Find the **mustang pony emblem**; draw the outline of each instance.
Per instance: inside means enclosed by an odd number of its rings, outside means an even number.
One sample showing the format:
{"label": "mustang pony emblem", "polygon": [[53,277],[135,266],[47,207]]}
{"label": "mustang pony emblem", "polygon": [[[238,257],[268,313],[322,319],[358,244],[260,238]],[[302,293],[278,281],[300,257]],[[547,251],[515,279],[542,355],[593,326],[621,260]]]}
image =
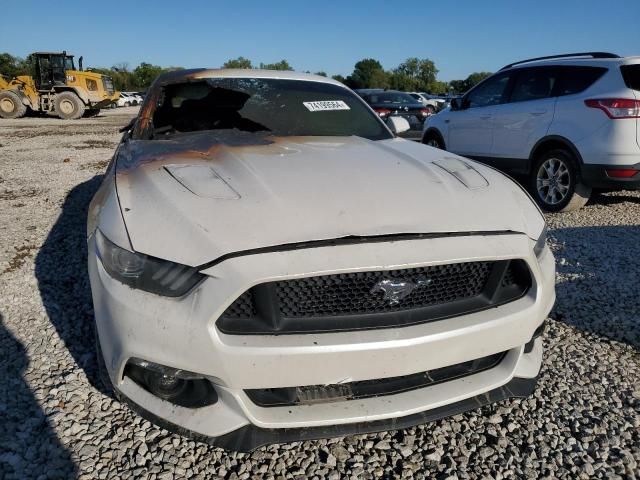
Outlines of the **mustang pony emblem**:
{"label": "mustang pony emblem", "polygon": [[379,292],[383,292],[383,300],[387,301],[390,306],[399,304],[401,300],[402,300],[408,296],[417,288],[428,286],[432,283],[432,279],[424,277],[417,277],[415,281],[398,279],[383,279],[375,284],[369,292],[373,294]]}

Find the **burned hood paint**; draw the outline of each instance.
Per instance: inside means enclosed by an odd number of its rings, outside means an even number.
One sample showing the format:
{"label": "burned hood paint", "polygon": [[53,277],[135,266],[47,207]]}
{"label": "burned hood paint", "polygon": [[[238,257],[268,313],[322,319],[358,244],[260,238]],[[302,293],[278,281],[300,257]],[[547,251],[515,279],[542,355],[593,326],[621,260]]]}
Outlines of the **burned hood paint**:
{"label": "burned hood paint", "polygon": [[505,230],[527,233],[533,238],[543,229],[543,218],[518,185],[491,169],[470,161],[445,152],[400,139],[372,141],[356,137],[271,137],[252,134],[224,136],[203,132],[171,140],[130,140],[119,149],[116,166],[116,184],[122,213],[133,248],[139,252],[192,266],[204,264],[227,254],[253,249],[302,242],[354,236],[371,236],[395,234],[492,231]]}

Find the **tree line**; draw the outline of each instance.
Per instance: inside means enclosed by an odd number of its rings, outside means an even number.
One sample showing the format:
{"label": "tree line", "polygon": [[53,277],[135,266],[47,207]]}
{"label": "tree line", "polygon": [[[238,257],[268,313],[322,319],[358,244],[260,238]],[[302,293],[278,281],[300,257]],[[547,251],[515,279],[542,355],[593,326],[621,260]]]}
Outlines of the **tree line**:
{"label": "tree line", "polygon": [[[433,94],[463,93],[491,74],[490,72],[473,72],[467,78],[447,82],[438,80],[437,76],[439,72],[433,60],[410,57],[396,67],[387,71],[377,59],[367,58],[356,62],[352,73],[345,77],[341,75],[333,75],[333,78],[352,88],[386,88],[407,91],[427,92]],[[155,78],[163,72],[181,69],[183,67],[163,67],[143,62],[131,69],[128,63],[123,63],[107,68],[90,68],[93,71],[111,76],[118,91],[145,91]],[[0,53],[0,73],[9,77],[31,74],[32,68],[28,60],[13,56],[8,53]],[[257,68],[273,70],[295,70],[286,59],[273,63],[261,63],[254,65],[250,59],[241,56],[229,60],[222,65],[223,68],[233,68],[248,69]],[[327,76],[326,72],[319,70],[318,75]]]}
{"label": "tree line", "polygon": [[[447,82],[438,80],[437,75],[439,71],[432,60],[410,57],[395,68],[387,71],[378,60],[369,58],[358,61],[354,66],[353,72],[346,77],[337,74],[331,77],[352,88],[386,88],[407,91],[427,92],[432,94],[463,93],[484,79],[491,75],[491,72],[474,72],[464,79]],[[231,59],[223,64],[223,68],[238,68],[242,69],[261,68],[276,70],[295,70],[286,60],[271,64],[260,63],[257,67],[247,58],[241,56],[235,59]],[[328,76],[324,71],[314,73],[324,76]]]}

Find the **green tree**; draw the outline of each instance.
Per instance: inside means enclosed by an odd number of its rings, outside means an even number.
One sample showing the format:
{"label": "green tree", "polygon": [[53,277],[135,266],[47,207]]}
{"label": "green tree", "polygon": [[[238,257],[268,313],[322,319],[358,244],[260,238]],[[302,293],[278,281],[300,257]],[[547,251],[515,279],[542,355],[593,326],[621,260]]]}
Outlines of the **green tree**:
{"label": "green tree", "polygon": [[429,84],[426,90],[429,94],[440,95],[445,94],[449,92],[449,84],[446,82],[435,80]]}
{"label": "green tree", "polygon": [[344,84],[346,82],[346,78],[343,76],[339,74],[337,74],[330,77],[333,79]]}
{"label": "green tree", "polygon": [[326,72],[322,71],[317,71],[319,72],[315,72],[315,75],[322,76],[322,77],[326,77],[328,76]]}
{"label": "green tree", "polygon": [[279,62],[268,64],[260,63],[260,68],[263,69],[269,70],[292,71],[293,67],[288,63],[288,61],[283,59]]}
{"label": "green tree", "polygon": [[347,85],[352,88],[386,88],[390,86],[388,73],[385,72],[380,62],[374,59],[369,58],[358,61],[355,65],[353,73],[347,77],[346,82]]}
{"label": "green tree", "polygon": [[464,80],[452,80],[449,85],[453,88],[454,92],[459,94],[463,93],[467,91],[479,83],[483,80],[492,75],[492,72],[473,72]]}
{"label": "green tree", "polygon": [[405,91],[413,91],[418,90],[417,85],[415,79],[408,75],[400,72],[396,70],[397,71],[389,72],[387,73],[389,81],[389,86],[391,89]]}
{"label": "green tree", "polygon": [[155,78],[166,70],[159,66],[150,64],[143,61],[140,65],[133,70],[133,82],[136,88],[140,89],[144,89],[148,88],[155,79]]}
{"label": "green tree", "polygon": [[20,75],[26,75],[30,74],[30,70],[28,61],[23,59],[19,57],[15,57],[8,53],[0,53],[0,74],[4,75],[10,78]]}
{"label": "green tree", "polygon": [[254,68],[250,59],[240,56],[235,59],[231,59],[223,64],[223,68],[247,69],[251,69]]}
{"label": "green tree", "polygon": [[455,94],[459,94],[464,93],[466,90],[466,81],[464,80],[450,80],[449,85]]}
{"label": "green tree", "polygon": [[433,62],[429,59],[419,59],[416,57],[410,57],[398,66],[394,71],[399,80],[399,84],[405,85],[405,90],[426,91],[436,80],[438,70]]}
{"label": "green tree", "polygon": [[492,75],[492,73],[490,72],[486,72],[482,71],[484,72],[475,72],[470,74],[465,81],[466,82],[467,90],[471,88],[485,79]]}

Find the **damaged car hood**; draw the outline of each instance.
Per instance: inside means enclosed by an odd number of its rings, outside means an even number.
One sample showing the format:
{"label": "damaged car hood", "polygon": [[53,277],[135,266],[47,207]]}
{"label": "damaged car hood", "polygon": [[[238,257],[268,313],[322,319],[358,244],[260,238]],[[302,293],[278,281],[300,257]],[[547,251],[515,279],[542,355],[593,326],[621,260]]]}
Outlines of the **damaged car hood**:
{"label": "damaged car hood", "polygon": [[116,162],[116,186],[122,213],[133,249],[139,252],[191,266],[201,265],[231,253],[260,248],[318,240],[399,234],[504,231],[524,232],[533,238],[543,229],[543,217],[517,184],[491,169],[466,159],[413,142],[397,139],[373,141],[357,137],[274,137],[252,134],[227,137],[202,132],[168,140],[128,140],[119,149]]}

